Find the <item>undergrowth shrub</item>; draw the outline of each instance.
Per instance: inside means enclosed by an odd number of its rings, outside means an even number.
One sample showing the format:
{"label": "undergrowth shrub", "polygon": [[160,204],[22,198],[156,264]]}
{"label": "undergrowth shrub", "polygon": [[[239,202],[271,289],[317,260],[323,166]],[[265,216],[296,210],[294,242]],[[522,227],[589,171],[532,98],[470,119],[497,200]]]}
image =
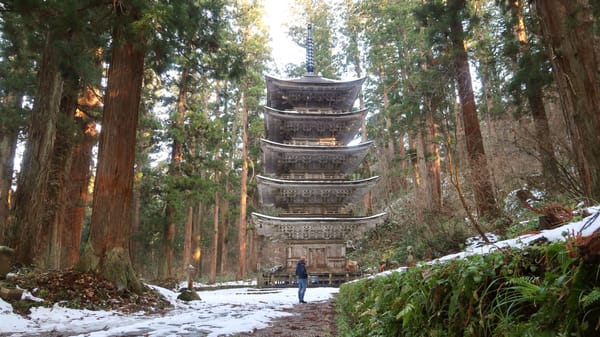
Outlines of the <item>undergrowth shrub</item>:
{"label": "undergrowth shrub", "polygon": [[350,337],[381,336],[475,337],[482,336],[496,337],[549,336],[600,336],[600,268],[596,265],[585,265],[570,257],[564,243],[554,243],[522,249],[505,249],[492,253],[413,267],[403,272],[396,272],[342,285],[336,300],[338,315],[338,336]]}

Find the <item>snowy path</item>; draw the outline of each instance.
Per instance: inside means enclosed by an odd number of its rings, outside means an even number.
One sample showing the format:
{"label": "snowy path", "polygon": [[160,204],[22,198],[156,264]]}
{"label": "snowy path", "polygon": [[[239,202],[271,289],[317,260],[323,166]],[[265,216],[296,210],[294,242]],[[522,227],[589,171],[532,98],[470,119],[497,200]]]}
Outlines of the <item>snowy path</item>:
{"label": "snowy path", "polygon": [[[114,312],[73,310],[59,307],[34,309],[28,319],[12,314],[10,305],[0,299],[0,335],[17,337],[38,335],[106,337],[113,336],[222,336],[264,328],[273,318],[289,315],[281,310],[297,305],[297,288],[269,289],[241,288],[200,292],[201,301],[185,303],[176,299],[177,293],[157,287],[176,307],[163,316],[138,314],[126,315]],[[307,301],[318,301],[330,299],[338,290],[337,288],[309,288],[306,297]]]}

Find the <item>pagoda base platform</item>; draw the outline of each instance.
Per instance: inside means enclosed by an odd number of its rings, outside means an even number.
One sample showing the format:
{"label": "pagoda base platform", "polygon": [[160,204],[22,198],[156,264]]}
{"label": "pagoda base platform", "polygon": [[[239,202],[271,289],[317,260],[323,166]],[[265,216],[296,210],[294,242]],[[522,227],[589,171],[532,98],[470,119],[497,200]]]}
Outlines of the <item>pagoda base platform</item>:
{"label": "pagoda base platform", "polygon": [[[337,287],[344,283],[361,278],[368,275],[361,272],[322,272],[320,273],[310,273],[308,279],[309,287]],[[275,288],[298,287],[296,277],[293,272],[266,272],[259,275],[257,282],[257,287],[262,288]]]}

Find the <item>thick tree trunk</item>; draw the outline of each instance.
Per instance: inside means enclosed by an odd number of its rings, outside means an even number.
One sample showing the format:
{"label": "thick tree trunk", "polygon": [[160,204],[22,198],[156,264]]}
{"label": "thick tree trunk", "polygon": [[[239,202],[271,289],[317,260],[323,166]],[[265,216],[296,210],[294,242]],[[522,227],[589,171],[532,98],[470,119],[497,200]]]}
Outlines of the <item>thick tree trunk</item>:
{"label": "thick tree trunk", "polygon": [[35,262],[42,268],[46,267],[49,257],[50,223],[49,210],[47,206],[49,195],[50,170],[52,163],[59,109],[63,85],[63,80],[59,72],[54,47],[54,41],[47,32],[43,55],[38,76],[38,86],[31,118],[31,125],[29,131],[29,138],[23,158],[21,173],[18,182],[18,188],[15,194],[15,236],[11,246],[15,248],[15,261],[28,266]]}
{"label": "thick tree trunk", "polygon": [[125,31],[126,27],[117,25],[113,33],[113,48],[110,63],[98,155],[98,163],[94,189],[93,208],[90,229],[90,236],[78,266],[82,271],[92,271],[115,283],[118,287],[141,292],[142,286],[132,267],[129,252],[129,245],[132,215],[135,149],[137,124],[144,65],[144,52],[140,41],[134,37],[131,31]]}
{"label": "thick tree trunk", "polygon": [[551,54],[553,73],[559,89],[561,101],[571,137],[578,170],[585,195],[589,200],[597,202],[600,198],[600,131],[600,64],[600,39],[594,32],[598,24],[592,8],[592,1],[586,0],[535,0],[535,6],[541,22],[542,33],[546,44]]}
{"label": "thick tree trunk", "polygon": [[478,214],[484,217],[497,215],[498,211],[495,198],[495,194],[490,181],[490,176],[486,157],[477,113],[469,68],[468,57],[465,47],[463,38],[464,34],[462,26],[462,21],[459,14],[464,5],[464,0],[451,0],[448,5],[453,11],[450,26],[450,37],[452,41],[454,56],[454,67],[455,77],[457,82],[463,122],[465,134],[466,146],[469,160],[471,180],[473,187]]}

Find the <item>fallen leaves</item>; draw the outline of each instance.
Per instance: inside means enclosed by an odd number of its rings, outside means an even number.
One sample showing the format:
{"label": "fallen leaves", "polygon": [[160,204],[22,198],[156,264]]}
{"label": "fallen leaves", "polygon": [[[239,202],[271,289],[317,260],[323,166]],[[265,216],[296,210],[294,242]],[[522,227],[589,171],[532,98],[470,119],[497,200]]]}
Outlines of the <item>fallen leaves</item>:
{"label": "fallen leaves", "polygon": [[[111,282],[91,273],[84,273],[68,270],[69,271],[36,272],[18,273],[9,280],[12,285],[28,291],[34,296],[41,298],[42,302],[33,302],[28,305],[21,303],[13,303],[13,307],[22,314],[26,314],[31,306],[40,306],[50,307],[57,303],[62,306],[75,309],[102,310],[113,310],[126,313],[137,312],[143,312],[148,314],[163,313],[171,307],[170,303],[158,293],[146,287],[142,294],[137,294],[126,289],[120,289]],[[19,300],[23,302],[28,300]]]}

